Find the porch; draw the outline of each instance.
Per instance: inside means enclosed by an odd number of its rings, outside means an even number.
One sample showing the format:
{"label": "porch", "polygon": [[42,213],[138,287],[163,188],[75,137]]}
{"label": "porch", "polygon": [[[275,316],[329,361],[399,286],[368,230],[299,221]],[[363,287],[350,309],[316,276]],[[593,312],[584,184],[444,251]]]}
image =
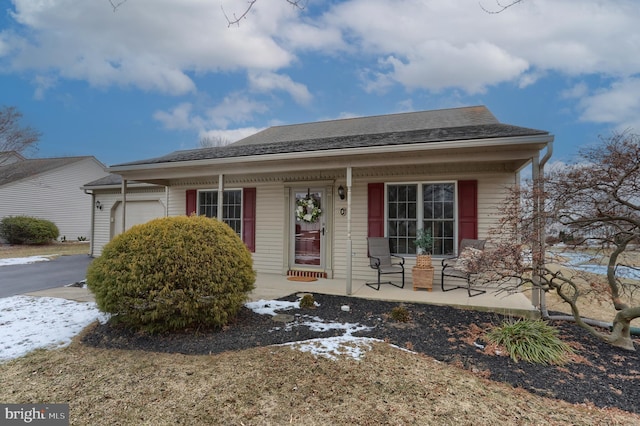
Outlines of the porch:
{"label": "porch", "polygon": [[[367,286],[364,280],[352,280],[352,297],[356,297],[389,301],[433,304],[450,306],[485,311],[490,311],[518,316],[537,317],[538,312],[524,293],[509,294],[505,293],[498,294],[490,289],[485,293],[470,298],[465,288],[445,292],[441,291],[439,277],[435,277],[432,291],[422,290],[414,291],[410,278],[406,282],[404,288],[400,288],[390,285],[382,285],[379,292]],[[329,279],[319,278],[313,282],[289,281],[286,276],[262,273],[258,273],[256,281],[255,289],[250,295],[250,300],[275,299],[299,292],[319,293],[346,296],[346,279]]]}

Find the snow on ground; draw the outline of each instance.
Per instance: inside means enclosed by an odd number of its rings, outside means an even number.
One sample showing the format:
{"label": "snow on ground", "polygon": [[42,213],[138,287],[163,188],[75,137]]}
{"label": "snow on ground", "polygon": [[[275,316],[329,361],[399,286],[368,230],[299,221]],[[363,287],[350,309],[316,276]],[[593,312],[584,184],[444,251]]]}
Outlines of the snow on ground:
{"label": "snow on ground", "polygon": [[[106,321],[108,316],[98,310],[95,303],[82,303],[64,299],[45,297],[14,296],[0,299],[0,362],[19,357],[39,348],[56,348],[68,345],[73,337],[95,320]],[[317,317],[302,316],[303,320],[295,324],[289,323],[284,327],[305,326],[317,331],[325,331],[333,329],[344,330],[342,336],[287,343],[298,350],[333,359],[341,355],[350,356],[358,360],[370,348],[370,344],[377,339],[354,337],[355,332],[366,328],[358,324],[329,322]],[[261,300],[247,303],[247,307],[262,315],[276,315],[280,311],[292,311],[300,308],[299,301],[293,302],[269,300]],[[606,266],[589,264],[589,258],[577,253],[561,253],[572,267],[606,275]],[[45,256],[33,256],[24,258],[0,259],[0,266],[23,264],[51,260]],[[627,268],[619,267],[618,273],[631,278],[640,279],[640,271]]]}
{"label": "snow on ground", "polygon": [[[59,298],[23,296],[0,298],[0,363],[23,356],[38,348],[52,349],[67,346],[75,335],[81,332],[88,325],[97,320],[103,323],[108,319],[108,315],[99,311],[95,303],[77,302]],[[320,318],[303,316],[304,320],[297,326],[305,326],[317,331],[326,331],[332,329],[344,330],[344,336],[288,343],[298,350],[334,359],[339,355],[351,356],[358,359],[368,350],[373,339],[353,337],[352,333],[367,328],[358,324],[325,322]],[[276,310],[292,310],[299,309],[299,302],[291,302],[268,300],[247,303],[247,307],[260,314],[269,315],[277,315]]]}
{"label": "snow on ground", "polygon": [[50,256],[29,256],[31,257],[14,258],[0,259],[0,266],[19,265],[51,260]]}
{"label": "snow on ground", "polygon": [[68,345],[73,337],[95,320],[106,321],[107,316],[98,310],[95,303],[82,303],[59,298],[22,296],[14,296],[0,299],[0,362],[19,357],[39,348],[56,348]]}

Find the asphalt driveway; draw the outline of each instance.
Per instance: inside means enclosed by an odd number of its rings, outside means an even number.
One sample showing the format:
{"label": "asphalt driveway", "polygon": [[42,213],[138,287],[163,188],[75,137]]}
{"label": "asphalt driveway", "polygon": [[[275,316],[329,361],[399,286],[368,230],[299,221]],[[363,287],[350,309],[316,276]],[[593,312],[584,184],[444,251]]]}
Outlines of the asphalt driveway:
{"label": "asphalt driveway", "polygon": [[87,269],[93,258],[87,255],[72,255],[70,256],[61,256],[53,260],[49,261],[18,265],[0,266],[0,298],[63,286],[81,281],[85,279]]}

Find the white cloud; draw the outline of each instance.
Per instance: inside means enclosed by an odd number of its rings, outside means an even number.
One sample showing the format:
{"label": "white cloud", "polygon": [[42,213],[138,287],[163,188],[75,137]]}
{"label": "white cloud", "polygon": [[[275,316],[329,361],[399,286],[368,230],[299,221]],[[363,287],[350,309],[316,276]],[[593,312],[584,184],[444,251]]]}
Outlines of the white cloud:
{"label": "white cloud", "polygon": [[262,128],[250,127],[238,127],[234,128],[237,124],[251,121],[254,113],[260,113],[266,111],[266,106],[239,94],[224,98],[219,104],[205,109],[196,107],[190,103],[182,103],[166,111],[156,111],[153,116],[155,120],[159,121],[166,129],[197,131],[199,139],[208,138],[214,140],[234,142],[262,130]]}
{"label": "white cloud", "polygon": [[251,18],[254,25],[244,25],[239,28],[228,28],[218,2],[207,0],[139,0],[124,2],[115,13],[107,1],[80,2],[73,0],[53,0],[46,2],[35,2],[31,0],[14,0],[15,8],[14,19],[27,28],[22,37],[10,39],[15,52],[10,59],[13,70],[57,70],[64,78],[84,80],[95,86],[102,87],[114,85],[129,86],[171,94],[184,94],[196,89],[189,72],[214,72],[249,68],[272,69],[287,66],[295,56],[278,45],[264,26],[256,25],[273,18],[275,26],[295,17],[287,7],[278,2],[263,8]]}
{"label": "white cloud", "polygon": [[249,127],[244,128],[228,129],[218,129],[203,131],[199,133],[199,139],[209,138],[215,141],[226,141],[230,143],[238,141],[254,134],[264,129],[263,128]]}
{"label": "white cloud", "polygon": [[249,81],[252,89],[259,92],[271,92],[277,90],[281,90],[287,92],[294,99],[296,103],[304,105],[309,104],[313,98],[305,85],[293,81],[290,77],[270,72],[251,72],[249,75]]}
{"label": "white cloud", "polygon": [[619,130],[630,130],[636,133],[640,132],[640,78],[629,78],[621,81],[614,82],[610,87],[600,90],[593,94],[587,95],[581,99],[580,104],[582,111],[581,120],[591,122],[613,124]]}
{"label": "white cloud", "polygon": [[[631,98],[635,91],[634,76],[640,75],[640,52],[637,27],[640,16],[637,0],[606,2],[599,0],[532,0],[521,3],[500,14],[486,14],[475,0],[348,0],[337,2],[312,2],[307,10],[299,11],[283,0],[259,1],[239,27],[229,27],[220,7],[229,15],[242,13],[246,3],[235,0],[128,0],[114,14],[108,1],[47,0],[12,0],[14,25],[0,34],[0,55],[3,71],[29,72],[40,96],[63,79],[80,80],[97,87],[122,86],[173,95],[199,95],[200,77],[219,73],[249,75],[246,88],[233,87],[228,91],[287,92],[299,105],[309,105],[314,98],[308,87],[324,87],[313,67],[320,62],[333,61],[328,66],[345,70],[345,76],[360,75],[362,91],[382,94],[394,89],[437,91],[452,89],[468,94],[484,93],[489,87],[507,82],[523,89],[550,75],[568,76],[570,81],[601,75],[612,87],[588,89],[593,93],[582,101],[583,120],[612,123],[622,126],[635,122],[633,115],[639,116],[640,108]],[[200,120],[224,128],[262,111],[257,103],[234,101],[235,107],[220,105]],[[562,93],[565,99],[580,99],[580,85]],[[294,66],[299,77],[293,80],[287,71]],[[631,89],[629,96],[616,87]],[[199,119],[188,124],[198,128]]]}

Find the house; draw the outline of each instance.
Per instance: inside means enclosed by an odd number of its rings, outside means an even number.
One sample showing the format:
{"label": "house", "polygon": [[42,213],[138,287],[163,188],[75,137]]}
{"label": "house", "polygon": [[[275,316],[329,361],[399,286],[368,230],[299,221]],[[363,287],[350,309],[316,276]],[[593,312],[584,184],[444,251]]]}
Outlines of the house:
{"label": "house", "polygon": [[88,197],[81,188],[84,183],[107,175],[104,165],[92,156],[27,159],[15,153],[2,153],[5,161],[0,167],[0,217],[25,215],[49,220],[56,224],[60,232],[60,239],[75,240],[89,238],[91,227],[91,207],[88,202]]}
{"label": "house", "polygon": [[123,200],[121,188],[123,180],[120,175],[110,174],[106,176],[86,184],[82,188],[86,193],[91,195],[91,221],[90,256],[97,256],[101,254],[103,246],[115,236],[135,225],[144,223],[155,218],[167,216],[166,202],[168,190],[163,186],[132,181],[127,182],[125,199]]}
{"label": "house", "polygon": [[272,127],[228,146],[179,151],[161,157],[110,166],[107,170],[122,177],[119,192],[112,188],[108,200],[106,189],[94,191],[94,197],[99,197],[104,209],[96,211],[95,254],[115,234],[106,232],[106,224],[122,221],[117,229],[127,229],[129,216],[117,214],[118,205],[128,205],[147,197],[164,206],[166,215],[202,214],[224,220],[239,234],[252,253],[257,272],[287,275],[308,275],[346,280],[348,289],[352,279],[365,280],[373,277],[367,254],[367,236],[389,236],[393,252],[406,257],[408,275],[415,261],[414,241],[417,228],[428,227],[434,232],[434,257],[454,254],[462,238],[483,238],[496,221],[496,206],[503,199],[504,187],[518,183],[521,169],[532,164],[538,174],[551,154],[553,137],[549,132],[500,123],[485,106],[470,107],[366,117]]}

